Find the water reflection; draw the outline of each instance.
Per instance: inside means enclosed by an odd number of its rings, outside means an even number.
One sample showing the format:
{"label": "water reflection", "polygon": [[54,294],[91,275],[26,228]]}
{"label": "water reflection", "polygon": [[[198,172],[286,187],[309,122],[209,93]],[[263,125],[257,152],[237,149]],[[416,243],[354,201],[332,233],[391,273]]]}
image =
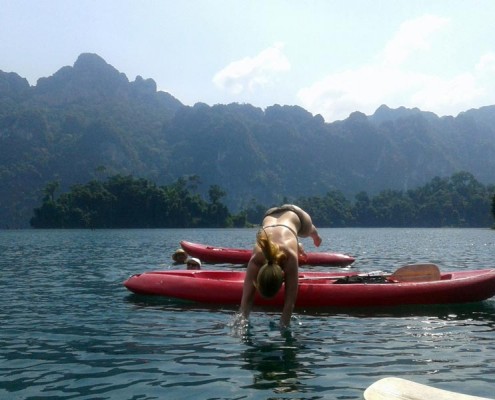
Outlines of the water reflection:
{"label": "water reflection", "polygon": [[[425,317],[434,317],[446,320],[467,321],[471,320],[483,322],[488,326],[495,329],[495,299],[491,299],[479,302],[460,304],[407,305],[384,307],[346,307],[295,308],[296,323],[298,318],[304,319],[304,316],[318,317],[347,316],[358,318],[402,318]],[[238,305],[226,305],[204,304],[177,299],[155,296],[140,295],[132,293],[125,296],[125,301],[140,307],[157,307],[166,310],[175,310],[180,309],[190,311],[194,310],[231,311],[235,313],[238,308]],[[279,308],[269,307],[257,307],[256,312],[279,312]]]}
{"label": "water reflection", "polygon": [[[303,382],[315,376],[308,364],[301,357],[301,351],[305,348],[294,336],[290,330],[278,331],[274,329],[265,335],[269,337],[260,339],[251,333],[244,336],[244,342],[249,347],[241,354],[241,358],[244,362],[243,368],[254,372],[252,385],[247,386],[259,390],[265,390],[269,389],[276,393],[302,393],[310,391],[310,387]],[[311,397],[315,399],[320,397]]]}
{"label": "water reflection", "polygon": [[132,304],[139,308],[155,308],[164,311],[210,311],[214,312],[221,311],[225,311],[234,313],[238,308],[238,305],[221,305],[201,303],[178,299],[165,297],[161,296],[143,295],[131,293],[124,297],[124,301]]}
{"label": "water reflection", "polygon": [[358,318],[378,318],[382,317],[386,318],[425,317],[436,317],[441,319],[454,320],[467,320],[472,319],[487,322],[487,326],[495,324],[495,301],[491,299],[486,301],[461,304],[415,305],[406,305],[386,307],[359,307],[353,308],[331,307],[308,309],[298,309],[299,315],[328,316],[345,315]]}

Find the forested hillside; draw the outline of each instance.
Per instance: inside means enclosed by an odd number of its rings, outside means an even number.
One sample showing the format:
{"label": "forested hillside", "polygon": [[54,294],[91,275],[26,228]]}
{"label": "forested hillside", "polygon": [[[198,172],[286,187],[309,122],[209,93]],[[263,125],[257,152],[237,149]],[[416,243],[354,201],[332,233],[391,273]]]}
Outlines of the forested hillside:
{"label": "forested hillside", "polygon": [[[208,202],[196,192],[196,180],[193,176],[187,180],[182,178],[170,185],[160,186],[142,178],[125,177],[117,175],[104,180],[93,180],[84,185],[74,185],[68,193],[58,193],[58,182],[50,182],[45,188],[42,204],[35,209],[30,224],[35,228],[200,228],[246,227],[259,224],[267,208],[266,204],[253,204],[236,214],[231,213],[222,201],[225,193],[220,187],[213,185],[208,191]],[[301,197],[295,201],[311,214],[314,223],[320,227],[487,227],[492,225],[495,217],[495,185],[483,186],[470,173],[460,172],[448,178],[435,178],[423,186],[408,191],[386,190],[370,197],[366,192],[359,192],[351,203],[340,191],[327,192],[324,196]]]}
{"label": "forested hillside", "polygon": [[264,110],[248,104],[208,105],[199,103],[191,107],[185,106],[171,95],[157,90],[155,81],[137,76],[133,82],[95,54],[82,54],[72,66],[63,67],[52,76],[40,79],[34,87],[16,73],[0,73],[0,227],[27,227],[48,182],[59,182],[62,192],[74,185],[119,174],[145,178],[162,185],[171,184],[181,177],[198,176],[202,182],[197,189],[205,196],[212,185],[217,185],[226,191],[225,203],[233,213],[254,203],[271,204],[340,191],[349,199],[363,191],[373,195],[385,190],[409,190],[425,184],[437,176],[448,177],[459,171],[469,172],[482,184],[493,184],[495,180],[495,106],[466,111],[455,117],[441,117],[415,109],[390,109],[383,105],[370,117],[356,111],[343,121],[329,123],[299,107],[274,105]]}

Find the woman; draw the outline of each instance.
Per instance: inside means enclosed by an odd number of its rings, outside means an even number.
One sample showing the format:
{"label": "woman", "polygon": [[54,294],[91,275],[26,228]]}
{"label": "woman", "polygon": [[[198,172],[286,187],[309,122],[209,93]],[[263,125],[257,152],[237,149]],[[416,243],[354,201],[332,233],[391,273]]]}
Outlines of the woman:
{"label": "woman", "polygon": [[257,289],[261,296],[268,298],[275,296],[285,280],[285,296],[283,309],[280,322],[281,327],[288,327],[296,300],[298,288],[298,257],[299,251],[298,237],[311,237],[316,247],[320,246],[322,240],[313,224],[310,216],[302,209],[294,205],[285,205],[269,209],[265,214],[261,228],[257,235],[257,242],[247,267],[240,310],[241,315],[246,319],[248,319]]}

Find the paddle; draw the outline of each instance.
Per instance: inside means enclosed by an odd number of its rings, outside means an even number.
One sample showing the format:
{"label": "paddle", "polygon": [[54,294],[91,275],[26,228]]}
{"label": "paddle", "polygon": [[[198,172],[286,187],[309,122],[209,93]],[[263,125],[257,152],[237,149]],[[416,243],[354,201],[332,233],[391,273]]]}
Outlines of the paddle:
{"label": "paddle", "polygon": [[445,390],[403,379],[394,377],[387,377],[377,381],[371,385],[364,391],[364,400],[422,400],[426,399],[443,400],[491,400],[488,398],[473,396]]}
{"label": "paddle", "polygon": [[[434,264],[410,264],[398,268],[395,272],[390,275],[382,275],[385,277],[391,282],[424,282],[440,280],[441,276],[438,266]],[[327,277],[324,276],[320,277],[305,277],[298,279],[302,281],[309,280],[336,280],[343,277]],[[356,276],[379,276],[376,272],[370,273],[359,274]]]}
{"label": "paddle", "polygon": [[435,281],[440,280],[440,271],[438,266],[434,264],[411,264],[398,268],[393,274],[388,277],[390,281],[405,282],[416,282]]}

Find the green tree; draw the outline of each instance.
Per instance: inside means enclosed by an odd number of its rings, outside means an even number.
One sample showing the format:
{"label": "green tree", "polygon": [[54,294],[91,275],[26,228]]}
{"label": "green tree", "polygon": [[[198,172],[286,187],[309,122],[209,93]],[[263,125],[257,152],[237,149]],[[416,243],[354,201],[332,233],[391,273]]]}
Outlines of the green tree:
{"label": "green tree", "polygon": [[44,195],[44,200],[49,200],[53,202],[55,201],[55,193],[60,187],[60,182],[58,181],[53,181],[48,183],[47,183],[44,189],[43,190]]}
{"label": "green tree", "polygon": [[54,202],[48,199],[39,207],[34,209],[34,215],[30,221],[31,226],[35,228],[65,228],[65,211],[61,205]]}
{"label": "green tree", "polygon": [[355,224],[359,226],[373,226],[376,222],[376,212],[373,206],[370,198],[366,192],[362,191],[355,196],[355,200],[353,208],[353,213],[355,220]]}
{"label": "green tree", "polygon": [[297,203],[310,214],[315,225],[322,227],[340,227],[352,225],[354,220],[351,204],[340,191],[330,191],[323,198],[318,197],[300,198]]}
{"label": "green tree", "polygon": [[379,226],[398,227],[410,226],[414,218],[415,210],[414,205],[410,198],[405,193],[401,191],[386,190],[381,192],[372,199],[372,207],[375,211],[375,219]]}
{"label": "green tree", "polygon": [[218,203],[222,198],[226,196],[227,193],[217,185],[211,185],[208,192],[210,201],[212,203]]}

